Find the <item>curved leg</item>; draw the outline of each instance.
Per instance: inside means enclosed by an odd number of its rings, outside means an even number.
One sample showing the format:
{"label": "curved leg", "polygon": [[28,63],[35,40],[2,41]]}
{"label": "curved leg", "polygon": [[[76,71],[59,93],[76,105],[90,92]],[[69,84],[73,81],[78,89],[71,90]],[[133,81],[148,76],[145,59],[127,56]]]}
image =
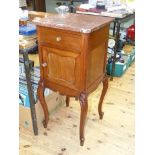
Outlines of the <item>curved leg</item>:
{"label": "curved leg", "polygon": [[98,107],[98,111],[100,119],[102,119],[104,114],[104,112],[102,112],[102,106],[104,97],[107,91],[108,85],[108,79],[106,76],[103,80],[103,87],[101,96],[99,102]]}
{"label": "curved leg", "polygon": [[66,97],[66,107],[69,107],[70,98],[67,96]]}
{"label": "curved leg", "polygon": [[75,97],[76,102],[78,99],[78,97]]}
{"label": "curved leg", "polygon": [[85,141],[84,134],[84,129],[87,113],[88,107],[87,94],[83,92],[83,93],[80,94],[79,99],[81,107],[80,123],[80,145],[83,146],[84,144],[84,139]]}
{"label": "curved leg", "polygon": [[41,80],[40,79],[38,88],[37,92],[39,100],[43,109],[45,120],[43,122],[44,127],[47,128],[48,121],[49,119],[49,115],[47,105],[45,101],[44,94],[44,90],[45,90],[43,81]]}

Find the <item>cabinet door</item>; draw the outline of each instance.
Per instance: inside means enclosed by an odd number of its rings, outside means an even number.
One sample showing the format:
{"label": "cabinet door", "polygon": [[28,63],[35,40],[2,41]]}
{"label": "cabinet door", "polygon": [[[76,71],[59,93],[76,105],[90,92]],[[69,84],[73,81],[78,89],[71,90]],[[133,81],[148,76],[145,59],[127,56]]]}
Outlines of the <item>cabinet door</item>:
{"label": "cabinet door", "polygon": [[41,46],[42,61],[43,71],[43,76],[45,80],[48,80],[48,82],[53,82],[59,85],[65,86],[73,89],[78,90],[81,88],[81,84],[82,80],[80,75],[82,71],[81,53],[67,51],[53,48],[44,46]]}

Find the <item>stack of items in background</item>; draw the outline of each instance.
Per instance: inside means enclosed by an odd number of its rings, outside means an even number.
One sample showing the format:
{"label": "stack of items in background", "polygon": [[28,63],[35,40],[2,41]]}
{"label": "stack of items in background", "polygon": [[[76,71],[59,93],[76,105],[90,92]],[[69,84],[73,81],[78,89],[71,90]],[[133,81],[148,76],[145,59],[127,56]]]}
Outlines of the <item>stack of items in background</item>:
{"label": "stack of items in background", "polygon": [[[30,22],[36,17],[40,17],[41,18],[48,14],[40,12],[36,12],[32,11],[28,12],[27,10],[24,11],[20,9],[20,17],[19,24],[20,22],[19,31],[19,48],[20,53],[23,53],[23,50],[27,50],[29,54],[30,53],[37,53],[38,49],[37,42],[36,30],[36,26]],[[29,131],[33,133],[32,117],[31,116],[30,102],[28,93],[26,77],[25,72],[24,61],[21,54],[19,61],[19,110],[19,121],[20,127],[24,127],[25,128]],[[35,66],[37,60],[33,61],[29,60],[31,71],[31,83],[33,90],[33,92],[32,92],[35,100],[35,108],[38,128],[42,126],[43,126],[44,115],[43,110],[37,96],[37,93],[38,83],[40,79],[40,71],[39,67]],[[54,111],[65,103],[65,97],[60,95],[58,92],[53,92],[46,88],[44,92],[46,97],[45,98],[48,107],[49,113],[51,115]]]}
{"label": "stack of items in background", "polygon": [[[28,10],[24,10],[20,9],[19,27],[19,51],[21,54],[25,48],[26,51],[27,49],[28,53],[38,53],[37,34],[36,36],[36,25],[35,25],[30,22],[29,21],[28,14]],[[24,46],[24,49],[23,48]]]}
{"label": "stack of items in background", "polygon": [[[24,65],[21,61],[21,63],[19,63],[19,121],[20,127],[24,127],[25,128],[29,130],[27,131],[33,132],[33,128],[31,114],[30,107],[30,103],[27,86],[26,78],[25,73]],[[44,119],[43,111],[38,99],[37,94],[38,83],[40,79],[40,69],[37,67],[32,67],[31,74],[31,82],[33,90],[34,91],[30,93],[33,93],[35,101],[35,107],[37,120],[37,124],[38,128],[44,125],[42,123]],[[45,92],[45,99],[48,107],[49,113],[50,114],[52,114],[58,108],[64,104],[65,102],[64,96],[62,96],[57,92],[50,91],[50,90],[46,88],[44,94]]]}
{"label": "stack of items in background", "polygon": [[[25,72],[24,65],[23,63],[19,63],[19,104],[25,107],[29,107],[30,109],[30,104],[28,92],[27,85],[26,77]],[[37,93],[38,83],[40,79],[40,71],[38,67],[33,67],[31,71],[31,83],[33,90],[33,92],[32,92],[34,96],[35,102],[37,101]],[[48,94],[50,92],[47,92],[45,91],[48,96]]]}
{"label": "stack of items in background", "polygon": [[82,4],[76,8],[76,12],[78,13],[82,13],[85,12],[87,14],[99,15],[104,16],[113,17],[122,18],[129,14],[131,14],[135,12],[135,3],[133,1],[131,2],[120,0],[112,0],[114,1],[110,0],[88,0],[88,3],[84,4]]}
{"label": "stack of items in background", "polygon": [[[115,70],[113,76],[115,76],[119,77],[123,75],[130,65],[134,62],[135,58],[135,44],[134,46],[135,38],[135,32],[134,25],[131,25],[130,27],[126,29],[122,29],[120,32],[120,35],[118,45],[118,50],[116,55]],[[109,39],[108,46],[107,64],[107,74],[110,75],[111,75],[112,69],[112,63],[114,60],[114,52],[115,40],[113,39]]]}

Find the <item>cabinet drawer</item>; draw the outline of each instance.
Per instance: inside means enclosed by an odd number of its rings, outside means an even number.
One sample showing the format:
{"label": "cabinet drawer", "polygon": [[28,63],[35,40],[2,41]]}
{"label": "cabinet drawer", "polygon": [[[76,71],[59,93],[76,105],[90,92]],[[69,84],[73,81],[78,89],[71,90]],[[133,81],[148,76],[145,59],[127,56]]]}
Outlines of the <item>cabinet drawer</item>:
{"label": "cabinet drawer", "polygon": [[48,44],[53,46],[53,47],[67,50],[76,52],[80,52],[81,50],[81,34],[79,33],[71,33],[67,31],[54,29],[43,27],[38,27],[38,39],[40,44]]}

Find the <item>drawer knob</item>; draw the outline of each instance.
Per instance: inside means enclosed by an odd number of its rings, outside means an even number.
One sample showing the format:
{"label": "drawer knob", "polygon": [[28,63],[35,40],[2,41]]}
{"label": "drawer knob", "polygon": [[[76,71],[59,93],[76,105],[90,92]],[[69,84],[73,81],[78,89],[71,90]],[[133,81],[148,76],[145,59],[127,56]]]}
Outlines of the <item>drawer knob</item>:
{"label": "drawer knob", "polygon": [[42,67],[46,67],[47,65],[47,63],[43,63],[42,66]]}
{"label": "drawer knob", "polygon": [[56,41],[58,42],[61,41],[61,37],[59,36],[60,37],[56,37]]}

